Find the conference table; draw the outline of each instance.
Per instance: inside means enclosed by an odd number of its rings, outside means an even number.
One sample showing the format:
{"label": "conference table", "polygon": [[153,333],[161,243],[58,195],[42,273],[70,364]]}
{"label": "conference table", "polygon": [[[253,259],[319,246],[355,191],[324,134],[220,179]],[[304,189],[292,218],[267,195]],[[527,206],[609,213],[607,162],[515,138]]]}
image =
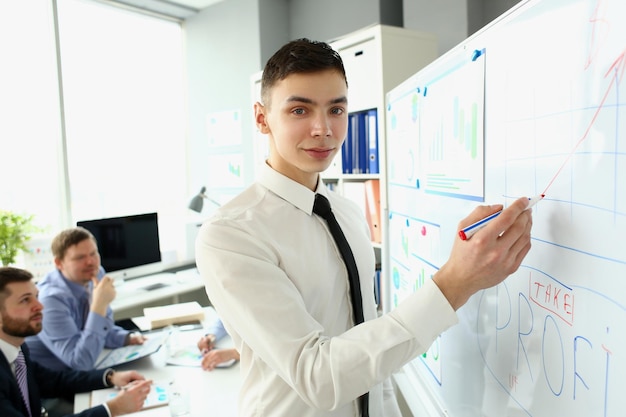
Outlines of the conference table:
{"label": "conference table", "polygon": [[[166,343],[157,352],[137,360],[115,367],[116,370],[136,370],[159,385],[166,385],[173,382],[184,387],[189,392],[191,417],[209,416],[232,417],[237,416],[237,401],[240,384],[239,363],[223,368],[217,368],[212,371],[205,371],[199,366],[177,366],[168,364],[168,347]],[[205,332],[201,329],[183,330],[186,326],[180,326],[181,330],[177,331],[175,343],[179,346],[195,346],[200,337]],[[168,406],[161,406],[126,415],[141,417],[170,417],[170,411]],[[91,406],[91,393],[84,393],[75,395],[74,409],[77,413]],[[210,307],[206,307],[204,323],[208,323],[217,313]],[[217,342],[217,347],[232,347],[232,340],[228,336]],[[140,328],[146,328],[141,318],[133,318]],[[150,337],[149,333],[145,336]]]}

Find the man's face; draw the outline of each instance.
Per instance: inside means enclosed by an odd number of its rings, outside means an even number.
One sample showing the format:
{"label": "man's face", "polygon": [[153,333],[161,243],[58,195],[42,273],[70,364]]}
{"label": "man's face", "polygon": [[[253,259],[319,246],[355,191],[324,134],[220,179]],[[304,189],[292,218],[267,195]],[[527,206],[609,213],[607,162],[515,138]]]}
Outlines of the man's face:
{"label": "man's face", "polygon": [[323,72],[292,74],[275,84],[270,91],[270,101],[267,106],[255,105],[255,113],[257,126],[261,132],[269,135],[270,147],[269,164],[273,169],[313,190],[317,182],[318,173],[323,171],[328,167],[339,150],[346,136],[348,119],[347,106],[347,88],[343,76],[335,70],[327,70]]}
{"label": "man's face", "polygon": [[97,277],[100,265],[100,257],[96,243],[90,239],[86,239],[68,248],[63,259],[55,259],[55,265],[67,279],[81,285],[88,283],[93,277]]}
{"label": "man's face", "polygon": [[6,289],[11,294],[4,300],[4,304],[0,311],[1,322],[0,325],[0,337],[8,341],[15,341],[16,345],[21,344],[21,339],[29,336],[38,334],[42,328],[42,314],[43,306],[37,298],[38,292],[36,285],[31,281],[27,282],[17,282],[6,285]]}

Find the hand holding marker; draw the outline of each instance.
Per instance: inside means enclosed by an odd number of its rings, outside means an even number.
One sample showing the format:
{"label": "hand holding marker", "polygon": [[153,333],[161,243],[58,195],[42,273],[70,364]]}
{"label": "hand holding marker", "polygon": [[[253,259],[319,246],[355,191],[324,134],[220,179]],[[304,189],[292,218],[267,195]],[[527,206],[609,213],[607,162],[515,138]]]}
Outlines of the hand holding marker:
{"label": "hand holding marker", "polygon": [[[501,214],[502,210],[500,210],[486,217],[459,231],[459,235],[462,240],[468,240],[472,236],[478,231],[487,225],[490,221],[494,219]],[[539,201],[545,197],[545,194],[541,194],[539,195],[528,199],[529,203],[527,210],[531,208]]]}

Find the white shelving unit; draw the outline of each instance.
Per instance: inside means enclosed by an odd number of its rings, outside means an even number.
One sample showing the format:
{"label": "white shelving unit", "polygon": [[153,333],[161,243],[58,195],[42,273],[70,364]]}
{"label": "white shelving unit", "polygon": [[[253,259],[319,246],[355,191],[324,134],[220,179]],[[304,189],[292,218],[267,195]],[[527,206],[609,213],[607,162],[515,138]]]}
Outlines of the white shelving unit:
{"label": "white shelving unit", "polygon": [[[385,245],[387,238],[387,215],[388,211],[386,185],[386,93],[436,59],[438,55],[436,37],[429,33],[419,32],[402,28],[376,24],[329,42],[331,46],[341,55],[346,72],[349,90],[348,105],[350,113],[376,109],[378,120],[378,148],[379,174],[343,174],[340,154],[333,165],[322,175],[326,183],[334,183],[336,191],[345,195],[346,190],[354,183],[362,183],[370,179],[380,179],[380,205],[382,236],[382,243],[375,243],[377,262],[381,263],[383,276],[387,275],[384,262],[388,255]],[[386,280],[382,279],[381,286]],[[382,292],[386,291],[383,285]]]}
{"label": "white shelving unit", "polygon": [[438,57],[436,37],[432,34],[384,25],[373,25],[330,42],[331,46],[341,55],[347,75],[349,91],[348,104],[350,113],[373,109],[377,109],[378,127],[379,174],[343,174],[340,165],[341,158],[323,174],[326,182],[337,182],[337,189],[341,193],[343,183],[373,179],[381,179],[381,209],[387,209],[387,202],[385,188],[386,171],[385,136],[386,116],[385,105],[386,93]]}

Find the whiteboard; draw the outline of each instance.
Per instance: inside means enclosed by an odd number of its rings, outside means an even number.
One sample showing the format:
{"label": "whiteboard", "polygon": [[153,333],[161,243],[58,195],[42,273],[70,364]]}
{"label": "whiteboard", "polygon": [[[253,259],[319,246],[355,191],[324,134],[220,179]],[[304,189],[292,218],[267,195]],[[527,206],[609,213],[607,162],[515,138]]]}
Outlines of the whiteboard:
{"label": "whiteboard", "polygon": [[446,261],[457,233],[457,224],[478,204],[509,204],[520,196],[534,196],[545,192],[546,198],[533,208],[532,248],[517,272],[496,287],[477,293],[458,312],[460,323],[439,336],[428,351],[402,369],[414,385],[414,395],[434,407],[443,416],[626,416],[626,398],[622,380],[626,372],[626,183],[626,84],[623,80],[626,63],[626,3],[622,0],[549,0],[524,2],[387,93],[387,152],[388,228],[384,308],[388,311],[421,286]]}

